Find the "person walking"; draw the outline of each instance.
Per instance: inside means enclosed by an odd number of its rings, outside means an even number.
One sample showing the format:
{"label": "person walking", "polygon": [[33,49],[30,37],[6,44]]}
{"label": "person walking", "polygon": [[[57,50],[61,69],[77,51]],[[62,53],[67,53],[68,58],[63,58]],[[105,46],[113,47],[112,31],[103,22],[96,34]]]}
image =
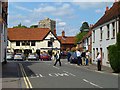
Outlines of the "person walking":
{"label": "person walking", "polygon": [[85,59],[86,63],[85,65],[88,65],[89,61],[90,53],[87,49],[86,54],[86,61]]}
{"label": "person walking", "polygon": [[70,60],[71,54],[69,49],[67,52],[67,57],[68,63]]}
{"label": "person walking", "polygon": [[97,58],[96,56],[97,60],[97,65],[98,71],[101,71],[101,56],[99,52],[97,54]]}
{"label": "person walking", "polygon": [[76,64],[80,65],[81,64],[82,65],[81,53],[79,49],[76,49],[77,61],[79,62]]}
{"label": "person walking", "polygon": [[56,66],[57,62],[59,62],[59,66],[61,66],[61,60],[60,62],[61,57],[61,55],[58,50],[55,56],[56,60],[54,66]]}

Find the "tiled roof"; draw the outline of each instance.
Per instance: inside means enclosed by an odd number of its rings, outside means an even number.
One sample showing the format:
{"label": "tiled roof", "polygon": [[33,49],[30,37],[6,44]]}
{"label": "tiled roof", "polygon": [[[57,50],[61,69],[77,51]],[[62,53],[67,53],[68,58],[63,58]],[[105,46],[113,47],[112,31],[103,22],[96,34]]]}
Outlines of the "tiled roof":
{"label": "tiled roof", "polygon": [[107,11],[106,12],[98,21],[93,27],[93,28],[97,28],[96,27],[105,23],[111,20],[116,18],[116,16],[117,18],[119,14],[120,16],[120,0],[119,2],[115,2],[111,8]]}
{"label": "tiled roof", "polygon": [[11,40],[43,40],[45,37],[50,31],[48,28],[8,28],[8,39]]}
{"label": "tiled roof", "polygon": [[75,38],[76,40],[75,36],[63,36],[65,37],[61,36],[58,36],[58,38],[61,42],[63,44],[74,44],[75,42]]}

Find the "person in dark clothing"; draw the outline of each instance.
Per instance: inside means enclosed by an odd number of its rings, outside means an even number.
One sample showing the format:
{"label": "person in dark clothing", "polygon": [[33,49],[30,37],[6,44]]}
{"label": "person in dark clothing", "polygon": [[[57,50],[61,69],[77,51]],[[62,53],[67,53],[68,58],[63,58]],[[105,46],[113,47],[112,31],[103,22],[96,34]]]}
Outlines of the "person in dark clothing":
{"label": "person in dark clothing", "polygon": [[97,58],[96,56],[97,60],[97,65],[98,71],[101,71],[101,56],[99,52],[97,54]]}
{"label": "person in dark clothing", "polygon": [[60,62],[61,56],[61,55],[58,50],[55,56],[56,60],[54,65],[55,67],[58,61],[59,63],[60,67],[61,65],[61,60]]}
{"label": "person in dark clothing", "polygon": [[69,50],[67,53],[67,59],[69,63],[71,55],[70,51]]}

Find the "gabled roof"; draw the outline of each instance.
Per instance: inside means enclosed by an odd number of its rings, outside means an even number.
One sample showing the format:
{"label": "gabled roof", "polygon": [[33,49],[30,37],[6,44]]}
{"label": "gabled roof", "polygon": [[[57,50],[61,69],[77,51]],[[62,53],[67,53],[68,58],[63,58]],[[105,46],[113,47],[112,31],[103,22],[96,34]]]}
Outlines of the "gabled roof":
{"label": "gabled roof", "polygon": [[65,37],[61,36],[58,36],[58,38],[61,42],[63,44],[75,44],[75,38],[76,40],[75,36],[63,36]]}
{"label": "gabled roof", "polygon": [[93,28],[97,28],[96,27],[105,23],[111,20],[116,18],[116,16],[117,18],[119,14],[120,16],[120,0],[119,2],[115,2],[111,8],[107,11],[105,13],[98,21],[93,27]]}
{"label": "gabled roof", "polygon": [[13,41],[18,40],[43,40],[50,31],[48,28],[8,28],[8,39],[11,40],[15,40]]}

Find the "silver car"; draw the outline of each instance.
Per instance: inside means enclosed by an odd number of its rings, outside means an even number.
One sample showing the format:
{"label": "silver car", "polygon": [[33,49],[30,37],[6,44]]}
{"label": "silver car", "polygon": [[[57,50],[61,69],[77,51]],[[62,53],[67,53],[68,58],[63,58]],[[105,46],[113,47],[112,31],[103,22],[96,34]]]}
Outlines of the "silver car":
{"label": "silver car", "polygon": [[11,53],[7,53],[6,59],[9,60],[13,60],[14,59],[14,55]]}
{"label": "silver car", "polygon": [[22,53],[16,53],[14,56],[14,60],[21,60],[19,61],[24,60]]}
{"label": "silver car", "polygon": [[28,60],[39,60],[39,58],[37,54],[29,54],[28,56]]}

